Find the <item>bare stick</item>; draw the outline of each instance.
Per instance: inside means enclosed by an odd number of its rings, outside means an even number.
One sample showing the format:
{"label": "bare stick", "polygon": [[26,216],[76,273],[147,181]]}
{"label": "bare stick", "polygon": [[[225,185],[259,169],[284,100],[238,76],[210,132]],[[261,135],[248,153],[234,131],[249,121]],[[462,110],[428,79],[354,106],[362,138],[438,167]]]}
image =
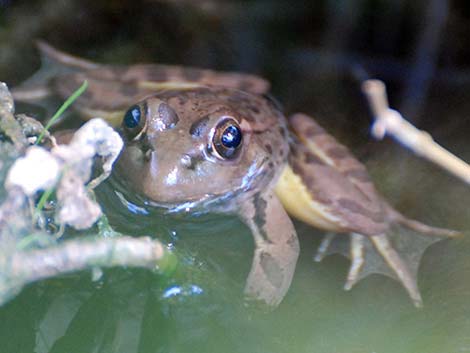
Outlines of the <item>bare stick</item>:
{"label": "bare stick", "polygon": [[157,268],[158,261],[162,259],[165,253],[163,246],[160,242],[147,237],[139,238],[128,237],[124,236],[111,239],[71,240],[65,242],[58,246],[45,249],[19,252],[13,256],[11,264],[10,275],[17,277],[29,282],[97,266],[111,267],[116,266],[123,266]]}
{"label": "bare stick", "polygon": [[148,237],[136,238],[123,236],[112,238],[98,238],[75,240],[70,240],[56,246],[42,249],[14,252],[9,259],[1,261],[2,267],[2,277],[0,281],[0,303],[4,302],[9,299],[14,292],[19,291],[23,286],[36,281],[60,275],[96,267],[107,267],[118,266],[141,267],[152,269],[161,269],[167,263],[166,258],[170,255],[158,240],[153,240]]}
{"label": "bare stick", "polygon": [[382,139],[386,134],[391,136],[410,149],[418,155],[423,157],[438,165],[461,179],[470,185],[470,166],[465,162],[435,142],[427,132],[418,129],[404,119],[400,113],[394,110],[389,108],[387,99],[385,86],[383,82],[379,80],[366,80],[362,86],[363,92],[366,96],[375,119],[372,129],[372,133],[376,139]]}

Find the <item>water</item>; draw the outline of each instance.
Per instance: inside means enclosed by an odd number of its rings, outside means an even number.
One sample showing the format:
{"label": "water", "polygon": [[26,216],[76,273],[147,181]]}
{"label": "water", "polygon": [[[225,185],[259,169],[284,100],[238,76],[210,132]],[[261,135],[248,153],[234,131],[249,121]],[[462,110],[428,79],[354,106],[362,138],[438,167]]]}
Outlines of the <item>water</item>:
{"label": "water", "polygon": [[[115,228],[128,234],[157,236],[168,244],[178,257],[178,266],[174,272],[165,276],[145,270],[129,269],[107,270],[94,282],[89,271],[30,285],[16,298],[1,309],[0,339],[3,352],[55,352],[59,353],[102,352],[125,353],[142,352],[323,352],[464,352],[469,349],[470,315],[470,284],[468,280],[470,265],[467,254],[470,249],[468,237],[458,240],[439,242],[427,250],[420,267],[419,282],[425,305],[421,310],[415,309],[401,286],[396,282],[381,276],[372,276],[362,281],[349,293],[341,290],[349,262],[339,255],[329,256],[320,264],[313,262],[312,255],[318,245],[321,233],[302,224],[297,223],[302,251],[292,285],[284,301],[274,310],[246,305],[242,295],[245,278],[250,268],[253,246],[248,229],[234,217],[210,215],[195,217],[163,218],[157,214],[133,215],[113,201],[113,190],[104,186],[100,194]],[[457,190],[460,186],[445,176],[441,177],[448,183],[440,184],[446,195],[446,205],[431,196],[427,205],[416,205],[415,211],[439,209],[442,215],[459,206]],[[421,175],[418,169],[417,178],[427,174],[426,167]],[[460,218],[457,213],[453,222]]]}

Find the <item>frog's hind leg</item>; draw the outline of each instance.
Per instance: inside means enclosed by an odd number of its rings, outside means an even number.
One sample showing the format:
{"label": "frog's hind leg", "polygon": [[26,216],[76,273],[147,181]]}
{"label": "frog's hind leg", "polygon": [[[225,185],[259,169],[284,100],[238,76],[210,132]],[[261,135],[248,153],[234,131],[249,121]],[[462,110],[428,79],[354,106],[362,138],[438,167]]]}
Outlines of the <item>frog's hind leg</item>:
{"label": "frog's hind leg", "polygon": [[405,216],[396,210],[387,203],[384,204],[389,219],[391,224],[397,224],[421,234],[426,235],[437,237],[452,238],[461,236],[463,234],[461,232],[449,229],[430,226],[421,222],[409,218]]}
{"label": "frog's hind leg", "polygon": [[351,259],[351,266],[345,288],[349,289],[362,278],[375,273],[389,276],[401,282],[417,307],[421,305],[421,299],[416,282],[419,263],[424,252],[429,246],[445,237],[453,237],[459,233],[447,229],[435,228],[407,218],[391,207],[378,193],[364,166],[342,145],[317,124],[312,118],[304,114],[294,114],[289,120],[291,129],[294,134],[291,144],[291,153],[289,157],[289,166],[285,168],[276,187],[276,191],[289,213],[308,224],[330,232],[350,234],[350,245],[345,237],[328,235],[321,244],[315,260],[321,260],[324,256],[334,253],[342,254]]}
{"label": "frog's hind leg", "polygon": [[77,57],[61,51],[51,46],[43,41],[39,40],[35,42],[41,57],[41,68],[29,78],[11,90],[15,100],[34,103],[45,99],[54,94],[50,87],[50,80],[60,75],[75,72],[98,68],[99,64]]}

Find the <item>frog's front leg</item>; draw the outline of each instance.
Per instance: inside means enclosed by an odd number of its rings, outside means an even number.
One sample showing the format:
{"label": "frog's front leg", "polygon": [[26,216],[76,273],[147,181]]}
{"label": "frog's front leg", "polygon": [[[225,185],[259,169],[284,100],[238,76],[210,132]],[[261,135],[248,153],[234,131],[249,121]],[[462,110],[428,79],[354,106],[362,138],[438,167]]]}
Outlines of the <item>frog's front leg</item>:
{"label": "frog's front leg", "polygon": [[[334,249],[336,245],[333,241],[333,235],[328,235],[320,246],[316,259],[318,262],[326,253],[339,252],[351,257],[351,264],[345,289],[349,289],[360,279],[371,273],[383,273],[398,279],[408,292],[416,306],[421,306],[421,298],[416,282],[416,274],[420,258],[426,247],[439,239],[428,236],[454,236],[456,232],[428,226],[416,221],[408,219],[392,208],[377,192],[364,166],[350,153],[346,147],[340,144],[311,118],[302,114],[296,114],[290,119],[295,141],[291,147],[290,165],[284,170],[276,186],[276,192],[289,213],[307,223],[330,232],[350,234],[350,245],[349,252],[339,248]],[[427,235],[413,246],[414,255],[407,249],[411,234],[395,235],[393,247],[390,240],[390,227],[394,223]],[[410,240],[418,239],[417,235]]]}
{"label": "frog's front leg", "polygon": [[278,305],[284,297],[291,284],[299,252],[299,246],[296,231],[290,219],[274,192],[270,191],[256,196],[241,206],[241,218],[249,227],[254,238],[255,247],[252,265],[245,288],[245,293],[248,297],[263,301],[270,305]]}

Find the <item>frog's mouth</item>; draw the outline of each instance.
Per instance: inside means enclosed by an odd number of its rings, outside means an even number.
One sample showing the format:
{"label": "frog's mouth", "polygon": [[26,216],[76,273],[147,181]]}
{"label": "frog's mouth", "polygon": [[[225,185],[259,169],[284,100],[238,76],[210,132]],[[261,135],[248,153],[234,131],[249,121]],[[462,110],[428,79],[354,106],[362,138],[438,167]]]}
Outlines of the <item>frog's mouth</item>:
{"label": "frog's mouth", "polygon": [[[123,204],[132,212],[148,206],[161,209],[165,213],[172,214],[179,213],[236,212],[242,202],[248,199],[258,192],[268,187],[270,182],[275,177],[268,167],[269,158],[266,157],[251,165],[244,174],[239,183],[229,186],[223,190],[190,196],[186,195],[180,199],[176,198],[163,201],[153,199],[142,190],[138,190],[134,193],[129,190],[135,189],[130,184],[129,180],[116,175],[112,178],[113,182],[113,188]],[[200,184],[201,189],[206,185]]]}
{"label": "frog's mouth", "polygon": [[270,182],[274,177],[273,172],[268,171],[268,164],[269,158],[267,157],[250,166],[239,184],[235,187],[225,190],[219,192],[209,193],[193,198],[188,198],[184,200],[176,200],[173,202],[160,202],[152,200],[147,200],[146,204],[151,206],[165,209],[165,213],[171,214],[185,212],[190,213],[199,212],[203,213],[208,212],[236,212],[240,204],[251,197],[258,192],[268,187]]}

